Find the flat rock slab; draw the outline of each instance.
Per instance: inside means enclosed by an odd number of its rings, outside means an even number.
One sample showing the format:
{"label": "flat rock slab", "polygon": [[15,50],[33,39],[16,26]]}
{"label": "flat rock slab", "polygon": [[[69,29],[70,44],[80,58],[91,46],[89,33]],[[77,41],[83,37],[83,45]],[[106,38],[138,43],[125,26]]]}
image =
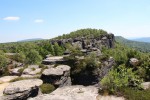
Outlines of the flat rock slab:
{"label": "flat rock slab", "polygon": [[42,74],[45,75],[49,75],[47,76],[51,75],[54,75],[59,76],[63,75],[65,71],[70,71],[70,67],[66,65],[60,65],[55,68],[53,68],[45,69]]}
{"label": "flat rock slab", "polygon": [[29,100],[96,100],[96,99],[98,95],[98,89],[96,87],[92,86],[85,87],[83,86],[64,86],[66,87],[62,87],[57,89],[53,92],[50,94],[41,95],[34,98],[30,98]]}
{"label": "flat rock slab", "polygon": [[79,85],[75,85],[77,86],[67,86],[56,89],[56,90],[49,94],[46,94],[40,95],[34,98],[30,98],[27,100],[126,100],[122,97],[108,96],[102,96],[98,94],[98,88],[93,86],[89,86],[87,87]]}
{"label": "flat rock slab", "polygon": [[42,76],[40,75],[29,75],[23,74],[19,77],[28,78],[37,78]]}
{"label": "flat rock slab", "polygon": [[14,82],[9,84],[4,90],[4,94],[9,95],[17,93],[20,93],[28,90],[32,90],[30,89],[33,88],[37,86],[37,87],[43,84],[43,81],[39,79],[30,79],[26,80],[23,80]]}
{"label": "flat rock slab", "polygon": [[39,65],[29,65],[28,68],[33,68],[38,69],[39,67]]}
{"label": "flat rock slab", "polygon": [[5,77],[1,77],[0,80],[0,84],[3,83],[9,82],[10,81],[18,77],[19,76],[3,76]]}

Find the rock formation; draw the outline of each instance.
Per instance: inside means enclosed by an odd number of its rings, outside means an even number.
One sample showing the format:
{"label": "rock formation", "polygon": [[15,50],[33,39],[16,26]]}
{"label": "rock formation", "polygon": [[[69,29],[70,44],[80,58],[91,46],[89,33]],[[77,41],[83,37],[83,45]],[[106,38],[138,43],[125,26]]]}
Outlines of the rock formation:
{"label": "rock formation", "polygon": [[126,100],[122,97],[108,96],[102,96],[98,94],[98,88],[97,88],[93,86],[84,87],[86,86],[75,85],[77,86],[67,86],[56,89],[55,91],[49,94],[40,95],[34,98],[30,98],[27,100]]}
{"label": "rock formation", "polygon": [[42,83],[42,80],[38,79],[27,79],[29,80],[24,80],[18,81],[11,83],[5,88],[3,93],[5,94],[5,95],[1,97],[0,96],[1,100],[25,100],[30,97],[34,97],[38,95],[39,91],[39,86],[42,85],[43,81]]}
{"label": "rock formation", "polygon": [[71,85],[70,71],[70,67],[66,65],[60,65],[54,68],[45,69],[42,74],[41,78],[44,82],[45,83],[50,83],[56,87],[60,87],[68,85]]}

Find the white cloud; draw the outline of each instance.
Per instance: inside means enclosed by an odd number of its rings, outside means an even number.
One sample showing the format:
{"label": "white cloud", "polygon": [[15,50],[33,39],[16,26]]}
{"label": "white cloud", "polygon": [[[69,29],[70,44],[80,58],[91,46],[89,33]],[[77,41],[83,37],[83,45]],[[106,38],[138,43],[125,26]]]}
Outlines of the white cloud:
{"label": "white cloud", "polygon": [[33,22],[38,23],[43,23],[45,21],[42,19],[37,19]]}
{"label": "white cloud", "polygon": [[15,21],[16,20],[20,20],[20,17],[11,16],[3,18],[3,20],[10,20]]}

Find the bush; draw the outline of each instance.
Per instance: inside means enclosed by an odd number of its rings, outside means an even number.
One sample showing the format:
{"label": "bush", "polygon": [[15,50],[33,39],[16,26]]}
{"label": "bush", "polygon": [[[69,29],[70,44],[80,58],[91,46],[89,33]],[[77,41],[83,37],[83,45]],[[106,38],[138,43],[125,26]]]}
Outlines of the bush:
{"label": "bush", "polygon": [[55,87],[53,85],[46,83],[44,85],[43,83],[40,87],[42,93],[46,94],[50,93],[55,90]]}
{"label": "bush", "polygon": [[26,56],[27,60],[26,58],[26,63],[29,64],[36,64],[41,62],[42,60],[42,58],[36,50],[32,50],[28,52]]}
{"label": "bush", "polygon": [[128,100],[150,100],[150,89],[146,90],[140,90],[129,88],[125,88],[123,91],[124,97]]}
{"label": "bush", "polygon": [[125,88],[130,86],[132,87],[141,88],[140,83],[141,85],[142,80],[133,72],[132,71],[131,67],[130,69],[125,68],[125,66],[124,65],[120,65],[118,69],[114,69],[109,72],[108,75],[103,78],[100,83],[101,83],[102,87],[103,90],[107,90],[109,93],[114,94],[119,91],[121,90],[119,89]]}

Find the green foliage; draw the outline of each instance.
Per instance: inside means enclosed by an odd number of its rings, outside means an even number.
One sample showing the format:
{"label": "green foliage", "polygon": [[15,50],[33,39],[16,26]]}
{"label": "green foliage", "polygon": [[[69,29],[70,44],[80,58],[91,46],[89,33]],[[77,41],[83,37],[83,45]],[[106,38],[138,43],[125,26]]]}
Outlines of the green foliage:
{"label": "green foliage", "polygon": [[97,30],[99,29],[94,29],[88,28],[86,29],[82,29],[72,32],[68,34],[64,34],[61,36],[56,37],[56,39],[62,39],[75,38],[79,37],[92,38],[90,37],[94,38],[97,37],[101,35],[104,35],[105,34],[106,36],[107,32],[101,29]]}
{"label": "green foliage", "polygon": [[61,47],[56,43],[55,42],[53,49],[54,47],[54,52],[56,56],[59,56],[63,54],[64,52],[63,47]]}
{"label": "green foliage", "polygon": [[0,53],[0,69],[4,69],[7,65],[7,59],[3,52],[1,50]]}
{"label": "green foliage", "polygon": [[50,55],[55,55],[53,45],[49,43],[49,41],[48,41],[44,43],[42,43],[44,44],[39,47],[39,54],[44,58],[47,56],[45,55],[52,54]]}
{"label": "green foliage", "polygon": [[19,52],[21,53],[18,53],[13,56],[13,60],[17,61],[18,62],[24,63],[26,58],[25,54],[23,52]]}
{"label": "green foliage", "polygon": [[126,69],[124,65],[120,65],[117,69],[114,69],[109,72],[108,75],[103,78],[100,83],[101,83],[102,87],[104,90],[108,90],[110,93],[114,93],[121,89],[121,88],[125,88],[129,86],[140,88],[142,87],[140,85],[142,81],[139,77],[135,72],[133,72],[131,68],[128,69],[127,67]]}
{"label": "green foliage", "polygon": [[42,60],[42,58],[37,51],[33,50],[30,51],[29,50],[26,56],[26,63],[29,64],[33,64],[40,63]]}
{"label": "green foliage", "polygon": [[126,89],[122,89],[122,91],[124,95],[124,97],[128,100],[149,100],[150,98],[150,89],[146,90],[140,90],[129,88],[124,88]]}
{"label": "green foliage", "polygon": [[43,83],[40,87],[42,93],[46,94],[50,93],[55,90],[55,87],[53,85],[46,83],[44,85]]}

